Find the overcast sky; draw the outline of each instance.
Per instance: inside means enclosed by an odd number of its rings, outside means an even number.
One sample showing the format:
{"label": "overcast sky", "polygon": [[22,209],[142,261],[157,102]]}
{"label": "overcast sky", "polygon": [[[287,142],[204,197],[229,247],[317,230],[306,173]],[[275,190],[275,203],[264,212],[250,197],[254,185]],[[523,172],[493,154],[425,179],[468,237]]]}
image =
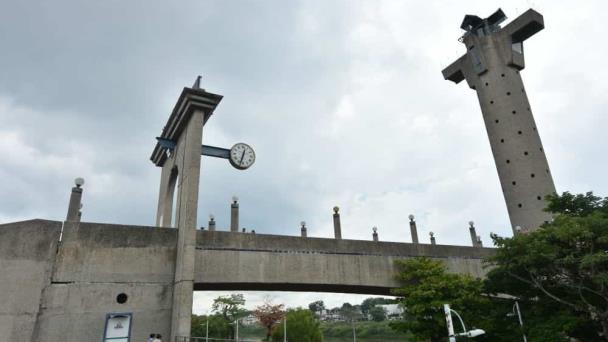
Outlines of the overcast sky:
{"label": "overcast sky", "polygon": [[[299,221],[308,222],[309,236],[332,237],[332,206],[341,207],[344,239],[371,239],[371,226],[378,226],[381,240],[410,242],[407,214],[415,214],[422,240],[427,240],[429,231],[435,232],[438,243],[470,245],[467,222],[473,219],[485,244],[490,245],[489,232],[510,235],[508,216],[476,96],[466,85],[444,81],[440,71],[465,52],[459,27],[465,13],[486,17],[500,6],[511,20],[531,6],[544,15],[546,29],[525,42],[527,68],[521,72],[558,191],[608,193],[606,147],[608,73],[605,23],[598,19],[608,8],[604,1],[567,2],[545,1],[308,1],[1,1],[0,11],[0,223],[35,218],[63,220],[74,177],[85,177],[83,221],[154,225],[160,172],[148,159],[156,140],[183,86],[190,86],[200,73],[206,90],[226,96],[205,128],[203,140],[206,144],[229,147],[240,140],[254,146],[258,161],[249,171],[236,171],[224,160],[203,158],[198,217],[199,225],[205,225],[210,212],[216,215],[220,230],[228,226],[230,196],[240,196],[242,225],[259,233],[299,235]],[[251,306],[267,295],[290,305],[304,305],[320,297],[332,306],[362,298],[348,295],[246,293]],[[204,312],[215,293],[199,292],[195,299],[195,312]]]}

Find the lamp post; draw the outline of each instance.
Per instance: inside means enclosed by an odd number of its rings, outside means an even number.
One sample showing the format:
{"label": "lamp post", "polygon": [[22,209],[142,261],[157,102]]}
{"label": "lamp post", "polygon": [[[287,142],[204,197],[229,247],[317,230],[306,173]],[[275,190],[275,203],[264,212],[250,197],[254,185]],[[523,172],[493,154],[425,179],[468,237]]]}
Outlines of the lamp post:
{"label": "lamp post", "polygon": [[206,334],[205,341],[208,342],[209,328],[209,317],[207,314],[206,327]]}
{"label": "lamp post", "polygon": [[522,333],[523,338],[523,342],[527,342],[527,338],[524,331],[523,326],[523,320],[521,314],[521,312],[519,306],[518,301],[515,301],[515,304],[513,305],[513,309],[511,313],[507,314],[507,316],[511,317],[517,315],[520,326]]}
{"label": "lamp post", "polygon": [[284,332],[283,330],[284,337],[283,341],[286,342],[287,342],[287,324],[286,326],[287,321],[287,317],[286,314],[283,321],[284,325],[283,323]]}
{"label": "lamp post", "polygon": [[[444,304],[444,310],[448,332],[449,342],[456,342],[456,337],[461,336],[472,337],[476,337],[485,334],[485,331],[481,329],[475,329],[467,331],[463,321],[459,314],[454,310],[450,308],[449,304]],[[451,314],[453,312],[457,316],[461,324],[463,329],[462,333],[455,334]]]}

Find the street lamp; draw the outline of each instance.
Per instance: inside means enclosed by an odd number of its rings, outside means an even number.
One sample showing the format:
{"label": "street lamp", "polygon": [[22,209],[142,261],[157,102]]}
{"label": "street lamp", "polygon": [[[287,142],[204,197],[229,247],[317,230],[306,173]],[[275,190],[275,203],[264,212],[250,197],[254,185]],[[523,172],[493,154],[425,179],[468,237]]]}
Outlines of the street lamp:
{"label": "street lamp", "polygon": [[[460,336],[471,337],[476,337],[485,334],[485,331],[481,329],[474,329],[467,331],[463,321],[459,314],[454,310],[450,308],[449,304],[444,304],[444,310],[448,332],[449,342],[456,342],[456,337]],[[462,333],[455,334],[451,314],[453,312],[457,316],[461,324],[463,329]]]}
{"label": "street lamp", "polygon": [[513,306],[512,312],[507,314],[508,317],[512,317],[516,315],[517,315],[520,326],[522,333],[523,338],[523,342],[527,342],[527,338],[523,329],[523,322],[520,309],[519,306],[518,301],[515,301],[515,303]]}

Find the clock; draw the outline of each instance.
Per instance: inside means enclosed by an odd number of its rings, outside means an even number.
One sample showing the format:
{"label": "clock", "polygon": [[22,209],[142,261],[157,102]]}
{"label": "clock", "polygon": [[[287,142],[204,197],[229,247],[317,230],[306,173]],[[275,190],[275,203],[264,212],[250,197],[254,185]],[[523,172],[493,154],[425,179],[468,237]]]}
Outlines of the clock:
{"label": "clock", "polygon": [[255,153],[252,147],[244,143],[236,143],[230,150],[230,156],[229,160],[232,166],[238,169],[244,170],[250,167],[254,164],[255,160]]}

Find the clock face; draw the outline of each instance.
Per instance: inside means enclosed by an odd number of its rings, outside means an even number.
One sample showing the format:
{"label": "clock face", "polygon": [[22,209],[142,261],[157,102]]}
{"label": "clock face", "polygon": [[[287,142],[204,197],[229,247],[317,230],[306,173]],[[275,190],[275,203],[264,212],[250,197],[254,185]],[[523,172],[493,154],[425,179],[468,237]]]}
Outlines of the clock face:
{"label": "clock face", "polygon": [[254,164],[255,160],[255,153],[253,149],[248,145],[244,143],[237,143],[231,148],[230,153],[230,162],[234,168],[243,170],[248,168]]}

